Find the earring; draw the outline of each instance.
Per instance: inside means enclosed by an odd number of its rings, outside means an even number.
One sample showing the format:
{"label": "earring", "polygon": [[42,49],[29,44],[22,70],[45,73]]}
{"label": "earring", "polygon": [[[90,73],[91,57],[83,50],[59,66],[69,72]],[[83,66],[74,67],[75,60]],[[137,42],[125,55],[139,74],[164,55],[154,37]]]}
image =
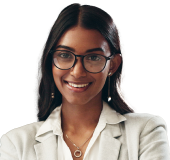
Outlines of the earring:
{"label": "earring", "polygon": [[54,93],[51,93],[51,97],[53,100],[54,96]]}
{"label": "earring", "polygon": [[108,77],[108,102],[112,101],[111,100],[110,91],[110,80],[111,72],[109,72]]}

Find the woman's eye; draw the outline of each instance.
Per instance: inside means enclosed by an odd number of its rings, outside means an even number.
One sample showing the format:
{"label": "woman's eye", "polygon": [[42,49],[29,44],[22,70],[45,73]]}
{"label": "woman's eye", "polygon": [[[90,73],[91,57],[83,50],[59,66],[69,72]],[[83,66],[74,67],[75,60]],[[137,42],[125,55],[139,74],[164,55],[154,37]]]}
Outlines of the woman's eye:
{"label": "woman's eye", "polygon": [[69,54],[65,53],[61,53],[60,56],[64,58],[70,57],[69,56]]}
{"label": "woman's eye", "polygon": [[98,56],[93,55],[93,56],[88,57],[91,59],[89,60],[92,60],[96,61],[102,59]]}
{"label": "woman's eye", "polygon": [[67,53],[62,53],[58,54],[58,57],[63,58],[71,58],[72,57],[71,54]]}

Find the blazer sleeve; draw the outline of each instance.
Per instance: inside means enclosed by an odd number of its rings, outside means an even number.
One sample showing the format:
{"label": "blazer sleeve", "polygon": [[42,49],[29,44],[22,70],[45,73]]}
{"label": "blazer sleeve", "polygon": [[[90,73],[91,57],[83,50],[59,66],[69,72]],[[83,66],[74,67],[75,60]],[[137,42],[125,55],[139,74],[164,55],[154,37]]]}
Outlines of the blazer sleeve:
{"label": "blazer sleeve", "polygon": [[0,160],[19,160],[18,158],[17,151],[14,145],[8,137],[7,135],[3,135],[1,139],[0,155]]}
{"label": "blazer sleeve", "polygon": [[170,160],[170,150],[169,146],[168,141],[166,130],[166,126],[164,121],[162,118],[158,117],[155,116],[149,120],[148,121],[145,126],[140,135],[139,150],[139,160]]}

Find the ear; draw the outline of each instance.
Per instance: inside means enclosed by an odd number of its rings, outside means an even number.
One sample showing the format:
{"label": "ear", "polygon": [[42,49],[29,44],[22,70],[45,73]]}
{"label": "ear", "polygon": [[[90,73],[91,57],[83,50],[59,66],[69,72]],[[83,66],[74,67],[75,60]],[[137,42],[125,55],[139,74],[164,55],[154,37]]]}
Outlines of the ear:
{"label": "ear", "polygon": [[120,54],[116,54],[110,61],[110,66],[109,73],[111,73],[110,76],[111,76],[116,72],[122,61],[122,58]]}

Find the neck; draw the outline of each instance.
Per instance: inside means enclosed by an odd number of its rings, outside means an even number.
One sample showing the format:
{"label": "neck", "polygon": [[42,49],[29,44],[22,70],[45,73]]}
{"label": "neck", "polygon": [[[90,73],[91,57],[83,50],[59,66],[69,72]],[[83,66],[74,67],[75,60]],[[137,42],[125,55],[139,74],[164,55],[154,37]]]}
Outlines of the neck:
{"label": "neck", "polygon": [[61,118],[62,122],[62,126],[63,132],[69,133],[67,132],[74,134],[72,133],[80,134],[88,130],[89,131],[90,131],[94,130],[98,122],[101,112],[103,104],[102,100],[97,100],[99,101],[92,102],[86,103],[88,104],[79,105],[71,104],[65,101],[63,101],[62,105]]}

